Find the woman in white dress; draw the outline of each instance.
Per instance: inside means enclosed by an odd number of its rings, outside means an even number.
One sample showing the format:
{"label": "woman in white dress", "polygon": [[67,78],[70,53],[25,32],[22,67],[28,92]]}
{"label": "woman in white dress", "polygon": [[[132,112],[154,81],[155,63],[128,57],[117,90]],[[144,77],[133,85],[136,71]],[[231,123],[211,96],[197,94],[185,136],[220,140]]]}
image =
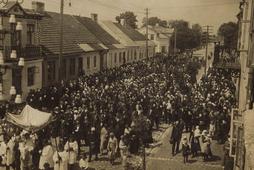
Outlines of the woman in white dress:
{"label": "woman in white dress", "polygon": [[54,170],[68,170],[68,152],[65,151],[63,147],[59,147],[59,150],[55,152],[53,156],[54,166]]}

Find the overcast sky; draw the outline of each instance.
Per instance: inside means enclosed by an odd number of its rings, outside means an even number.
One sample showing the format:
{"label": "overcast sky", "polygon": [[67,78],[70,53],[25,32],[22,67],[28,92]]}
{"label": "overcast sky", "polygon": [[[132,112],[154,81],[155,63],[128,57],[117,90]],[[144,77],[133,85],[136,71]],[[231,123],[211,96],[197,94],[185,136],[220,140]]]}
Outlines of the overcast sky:
{"label": "overcast sky", "polygon": [[[128,11],[133,11],[138,17],[139,25],[145,15],[145,8],[149,8],[149,16],[157,16],[163,19],[167,20],[178,19],[182,19],[186,20],[190,22],[190,24],[198,23],[202,25],[213,25],[215,32],[221,23],[232,21],[236,21],[236,15],[239,11],[238,7],[240,0],[65,0],[65,13],[66,13],[84,16],[90,16],[90,13],[98,13],[99,20],[115,20],[115,16],[119,15],[121,12]],[[36,1],[44,2],[46,10],[51,11],[59,12],[60,6],[60,0],[38,0]],[[23,5],[27,8],[31,8],[31,0],[25,0]],[[69,3],[72,3],[70,8]]]}

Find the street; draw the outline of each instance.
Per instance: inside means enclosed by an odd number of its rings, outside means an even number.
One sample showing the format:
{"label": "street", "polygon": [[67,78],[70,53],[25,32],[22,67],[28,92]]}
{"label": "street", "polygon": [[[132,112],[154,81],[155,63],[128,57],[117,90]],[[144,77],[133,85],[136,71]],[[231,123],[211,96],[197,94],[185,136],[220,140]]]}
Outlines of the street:
{"label": "street", "polygon": [[171,134],[172,127],[169,127],[165,132],[163,135],[162,144],[161,146],[153,150],[151,154],[148,156],[147,165],[147,170],[157,170],[155,169],[162,170],[204,170],[202,169],[211,170],[221,170],[223,169],[221,165],[222,161],[223,150],[222,149],[222,145],[218,145],[215,140],[212,143],[212,151],[215,157],[215,161],[207,162],[203,162],[201,156],[197,158],[191,158],[189,159],[189,163],[185,164],[184,165],[183,160],[182,153],[178,153],[176,156],[172,157],[171,152],[171,146],[169,143],[169,141]]}

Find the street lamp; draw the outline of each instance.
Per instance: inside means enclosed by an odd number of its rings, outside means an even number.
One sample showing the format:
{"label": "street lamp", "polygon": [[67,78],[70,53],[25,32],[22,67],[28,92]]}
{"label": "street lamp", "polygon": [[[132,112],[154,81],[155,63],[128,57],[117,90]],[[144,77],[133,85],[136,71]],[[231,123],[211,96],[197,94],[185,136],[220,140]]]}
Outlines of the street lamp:
{"label": "street lamp", "polygon": [[[6,55],[6,52],[4,46],[4,42],[5,36],[8,32],[10,34],[11,42],[11,49],[10,47],[11,52],[9,57],[6,58],[8,58],[13,62],[12,66],[9,67],[12,68],[13,75],[14,74],[18,76],[22,75],[17,73],[19,72],[17,71],[21,71],[22,67],[25,65],[25,61],[23,57],[21,57],[21,38],[23,27],[22,22],[16,21],[16,16],[12,14],[11,14],[9,19],[10,29],[9,31],[5,30],[3,25],[1,23],[0,26],[0,38],[2,42],[0,52],[0,83],[3,84],[2,78],[6,71],[7,67],[7,65],[5,65],[4,54]],[[18,104],[22,102],[21,93],[21,83],[17,81],[21,80],[19,76],[18,78],[18,79],[14,77],[12,81],[13,81],[12,85],[10,89],[11,101],[16,102],[14,103]],[[3,100],[3,90],[0,90],[0,100]],[[17,60],[18,56],[20,58]],[[9,0],[5,1],[7,3],[8,1]],[[0,0],[0,4],[1,2],[1,0]],[[19,3],[19,1],[16,2]]]}

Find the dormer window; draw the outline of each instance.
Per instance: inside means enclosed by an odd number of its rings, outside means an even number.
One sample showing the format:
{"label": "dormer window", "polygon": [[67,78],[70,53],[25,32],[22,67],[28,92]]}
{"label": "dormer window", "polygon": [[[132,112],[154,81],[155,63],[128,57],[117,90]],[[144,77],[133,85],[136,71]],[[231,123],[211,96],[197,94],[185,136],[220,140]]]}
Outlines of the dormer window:
{"label": "dormer window", "polygon": [[27,45],[33,45],[35,40],[35,34],[34,36],[35,30],[35,25],[33,24],[27,24]]}

